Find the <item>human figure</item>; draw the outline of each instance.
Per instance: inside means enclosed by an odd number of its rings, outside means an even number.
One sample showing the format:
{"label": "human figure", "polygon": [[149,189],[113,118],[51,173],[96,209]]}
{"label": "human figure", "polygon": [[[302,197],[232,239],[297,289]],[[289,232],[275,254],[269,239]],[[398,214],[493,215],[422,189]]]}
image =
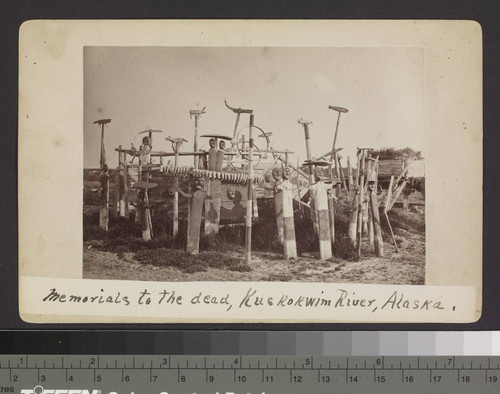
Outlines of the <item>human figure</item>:
{"label": "human figure", "polygon": [[224,140],[221,140],[219,143],[219,150],[217,151],[216,158],[216,162],[215,171],[221,172],[222,170],[224,159],[225,150],[226,144]]}
{"label": "human figure", "polygon": [[145,136],[142,140],[142,144],[140,146],[139,152],[140,156],[140,160],[143,165],[149,165],[151,162],[151,152],[152,148],[151,143],[149,137]]}
{"label": "human figure", "polygon": [[208,152],[208,170],[210,171],[214,171],[216,170],[217,152],[217,146],[216,142],[217,142],[215,138],[210,138],[209,143],[210,148]]}

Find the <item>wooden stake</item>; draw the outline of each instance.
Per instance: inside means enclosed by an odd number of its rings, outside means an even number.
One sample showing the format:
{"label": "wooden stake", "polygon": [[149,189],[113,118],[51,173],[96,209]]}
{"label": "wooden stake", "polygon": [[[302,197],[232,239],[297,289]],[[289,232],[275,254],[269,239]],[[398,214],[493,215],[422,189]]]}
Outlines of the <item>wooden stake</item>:
{"label": "wooden stake", "polygon": [[137,207],[138,215],[140,219],[141,228],[142,232],[142,237],[144,241],[150,241],[152,237],[150,223],[148,217],[148,213],[149,209],[148,208],[147,191],[144,189],[138,191],[138,200]]}
{"label": "wooden stake", "polygon": [[282,190],[279,195],[282,199],[282,204],[284,235],[284,240],[283,244],[284,250],[284,259],[297,258],[297,253],[295,233],[294,223],[293,202],[293,184],[287,179],[285,179],[280,186]]}
{"label": "wooden stake", "polygon": [[126,158],[126,154],[124,152],[124,208],[125,216],[128,220],[130,217],[129,198],[128,177],[129,177],[128,166]]}
{"label": "wooden stake", "polygon": [[359,195],[360,195],[359,191],[357,191],[354,196],[352,206],[352,212],[350,218],[348,230],[348,237],[354,247],[356,243],[357,235],[357,223],[358,219],[359,199]]}
{"label": "wooden stake", "polygon": [[334,193],[332,189],[328,194],[328,205],[329,217],[330,233],[332,246],[335,242],[335,218],[334,203],[334,199],[332,194],[330,193]]}
{"label": "wooden stake", "polygon": [[357,241],[357,259],[359,260],[361,257],[362,232],[363,228],[363,209],[365,192],[364,191],[364,175],[361,175],[360,182],[360,190],[361,192],[359,198],[358,212],[358,216]]}
{"label": "wooden stake", "polygon": [[[118,185],[119,195],[119,216],[121,217],[125,217],[125,187],[124,183],[125,179],[125,153],[123,152],[119,152],[119,181]],[[121,151],[121,144],[119,147]]]}
{"label": "wooden stake", "polygon": [[280,243],[284,244],[285,236],[284,230],[283,207],[283,195],[282,197],[283,192],[282,188],[278,185],[282,182],[277,180],[273,188],[274,192],[275,214],[276,218],[277,232],[277,236],[280,242]]}
{"label": "wooden stake", "polygon": [[248,164],[248,190],[247,195],[246,218],[246,235],[245,250],[246,260],[247,264],[251,263],[251,249],[252,227],[252,218],[253,210],[252,212],[253,194],[253,154],[254,144],[253,135],[254,115],[252,114],[250,115],[249,130],[249,141]]}
{"label": "wooden stake", "polygon": [[[201,227],[202,213],[205,197],[205,189],[197,187],[195,183],[193,191],[188,201],[189,208],[188,215],[187,246],[187,252],[191,254],[198,254],[199,252],[200,231]],[[198,180],[192,176],[189,184],[193,183],[193,178],[195,182]],[[204,178],[197,178],[200,179]]]}
{"label": "wooden stake", "polygon": [[399,248],[398,248],[394,233],[393,232],[392,226],[391,224],[386,210],[384,208],[384,214],[390,229],[391,235],[393,242],[393,244],[395,248],[397,253],[399,253]]}
{"label": "wooden stake", "polygon": [[375,248],[375,252],[378,257],[384,257],[383,242],[382,233],[380,223],[380,219],[378,201],[377,197],[376,190],[372,190],[370,194],[370,200],[372,209],[375,238],[375,242],[374,244]]}
{"label": "wooden stake", "polygon": [[352,170],[350,162],[350,158],[348,155],[347,160],[348,172],[348,176],[349,192],[352,192],[353,188],[353,177]]}
{"label": "wooden stake", "polygon": [[314,196],[314,200],[316,205],[318,218],[319,240],[320,258],[324,260],[332,257],[332,248],[328,207],[328,203],[327,186],[319,179],[317,183],[311,186],[311,191]]}
{"label": "wooden stake", "polygon": [[384,211],[386,212],[390,209],[392,197],[393,184],[394,180],[394,175],[392,175],[390,181],[389,186],[387,190],[387,193],[386,198]]}
{"label": "wooden stake", "polygon": [[109,179],[110,177],[106,166],[103,170],[100,176],[101,190],[101,198],[100,215],[99,227],[108,232],[109,218]]}
{"label": "wooden stake", "polygon": [[370,204],[368,207],[368,231],[369,243],[372,248],[374,247],[374,227],[373,214],[372,209]]}
{"label": "wooden stake", "polygon": [[388,208],[388,212],[391,209],[399,197],[399,196],[405,187],[407,183],[407,182],[405,179],[396,189],[393,194],[391,200],[390,204]]}
{"label": "wooden stake", "polygon": [[[177,191],[174,191],[173,202],[173,225],[172,234],[174,238],[177,237],[178,233],[179,223],[179,196]],[[172,145],[175,149],[174,164],[174,169],[176,169],[178,165],[179,153],[179,144]],[[178,178],[175,174],[174,177],[174,184],[178,184]]]}

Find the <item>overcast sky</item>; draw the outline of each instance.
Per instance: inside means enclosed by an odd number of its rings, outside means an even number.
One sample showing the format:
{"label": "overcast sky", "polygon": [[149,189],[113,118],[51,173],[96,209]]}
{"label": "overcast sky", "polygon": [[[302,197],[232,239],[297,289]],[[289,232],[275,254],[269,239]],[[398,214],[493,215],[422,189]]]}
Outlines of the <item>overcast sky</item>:
{"label": "overcast sky", "polygon": [[[328,105],[346,107],[350,112],[341,115],[337,145],[344,148],[343,157],[350,155],[355,162],[356,146],[380,148],[385,147],[403,148],[408,146],[416,150],[424,150],[424,51],[418,48],[264,48],[192,47],[85,47],[84,55],[84,168],[99,167],[100,141],[100,128],[92,122],[104,118],[113,119],[104,133],[108,164],[114,168],[117,164],[117,155],[114,149],[120,145],[129,149],[131,141],[138,148],[142,139],[136,133],[149,128],[164,130],[162,137],[154,136],[153,149],[171,151],[170,143],[163,140],[167,136],[182,136],[189,141],[182,150],[193,150],[194,120],[190,119],[189,110],[207,106],[199,126],[200,133],[233,134],[235,115],[224,106],[224,98],[232,106],[254,109],[256,125],[273,134],[271,141],[275,148],[293,150],[303,162],[306,158],[303,128],[296,122],[299,117],[311,120],[311,147],[313,156],[318,156],[331,150],[337,113],[328,109]],[[240,126],[248,124],[248,116],[242,116]],[[208,141],[200,139],[199,146],[206,146]]]}

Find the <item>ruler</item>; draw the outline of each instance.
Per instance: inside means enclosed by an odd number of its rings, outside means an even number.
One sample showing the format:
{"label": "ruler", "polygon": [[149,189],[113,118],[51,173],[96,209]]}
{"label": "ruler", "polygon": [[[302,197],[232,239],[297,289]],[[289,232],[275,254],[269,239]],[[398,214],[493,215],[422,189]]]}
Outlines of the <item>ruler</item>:
{"label": "ruler", "polygon": [[207,355],[0,355],[0,393],[47,394],[145,394],[229,394],[252,394],[309,393],[313,394],[356,393],[496,393],[500,392],[500,356],[449,356],[430,356],[426,357],[404,356],[352,356],[346,357],[312,356],[231,355],[223,356]]}

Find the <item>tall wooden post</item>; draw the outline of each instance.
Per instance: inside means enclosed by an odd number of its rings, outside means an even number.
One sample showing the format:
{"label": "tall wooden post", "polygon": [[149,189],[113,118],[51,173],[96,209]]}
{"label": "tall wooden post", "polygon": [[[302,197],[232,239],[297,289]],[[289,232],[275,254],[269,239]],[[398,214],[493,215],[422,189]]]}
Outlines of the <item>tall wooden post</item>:
{"label": "tall wooden post", "polygon": [[383,243],[382,234],[380,223],[380,219],[378,201],[377,197],[376,190],[372,190],[370,193],[370,200],[372,211],[375,236],[375,242],[374,244],[375,248],[375,252],[378,257],[384,257]]}
{"label": "tall wooden post", "polygon": [[282,197],[284,237],[284,255],[285,259],[297,258],[297,253],[295,233],[294,223],[293,202],[293,186],[288,178],[283,180],[282,184],[280,186],[282,190],[281,197]]}
{"label": "tall wooden post", "polygon": [[119,154],[119,166],[118,177],[119,181],[118,184],[119,206],[119,217],[125,217],[125,199],[124,195],[125,189],[124,183],[125,177],[124,178],[125,157],[125,152],[121,152],[122,147],[120,144],[119,149],[120,149]]}
{"label": "tall wooden post", "polygon": [[335,240],[335,210],[333,194],[333,189],[328,191],[328,204],[329,218],[330,232],[332,246],[334,244]]}
{"label": "tall wooden post", "polygon": [[352,208],[352,212],[350,218],[348,230],[348,237],[354,247],[356,243],[357,235],[357,224],[358,218],[359,200],[360,190],[356,191],[353,199]]}
{"label": "tall wooden post", "polygon": [[125,216],[127,220],[130,218],[129,201],[129,194],[128,179],[129,177],[128,166],[126,158],[126,154],[125,152],[123,156],[124,158],[124,208]]}
{"label": "tall wooden post", "polygon": [[138,197],[137,208],[139,215],[143,241],[150,241],[152,237],[151,231],[150,222],[148,218],[148,210],[149,212],[148,206],[147,193],[145,189],[139,189],[138,192]]}
{"label": "tall wooden post", "polygon": [[[332,257],[332,249],[330,227],[329,219],[328,210],[327,190],[323,188],[323,190],[319,189],[315,197],[316,204],[318,211],[319,242],[320,254],[320,258],[324,260]],[[318,195],[322,193],[322,196]]]}
{"label": "tall wooden post", "polygon": [[369,243],[372,248],[373,248],[374,244],[374,227],[373,214],[372,209],[370,204],[368,207],[368,231]]}
{"label": "tall wooden post", "polygon": [[[193,150],[195,153],[198,152],[198,123],[199,115],[197,114],[195,114],[195,130],[194,141]],[[194,155],[194,169],[198,168],[198,156],[196,155]]]}
{"label": "tall wooden post", "polygon": [[[174,190],[173,207],[173,237],[176,237],[178,234],[178,229],[179,223],[178,225],[179,209],[179,199],[178,192]],[[179,152],[179,147],[176,143],[172,145],[175,147],[174,166],[174,171],[176,171],[178,164]],[[174,178],[177,178],[177,176],[174,172]]]}
{"label": "tall wooden post", "polygon": [[348,175],[349,192],[352,192],[353,188],[353,177],[351,165],[350,161],[350,157],[348,155],[347,159]]}
{"label": "tall wooden post", "polygon": [[194,188],[188,203],[189,207],[188,216],[187,245],[187,252],[193,254],[198,254],[199,252],[200,231],[201,227],[202,211],[205,197],[204,182],[204,178],[196,178],[192,177],[189,183],[193,182],[193,178],[194,178]]}
{"label": "tall wooden post", "polygon": [[[113,178],[114,187],[113,196],[112,196],[110,209],[111,217],[116,218],[119,211],[118,209],[119,197],[119,183],[120,178],[119,175],[120,171],[119,168],[119,164],[115,171]],[[120,160],[120,152],[118,152],[118,163]]]}
{"label": "tall wooden post", "polygon": [[101,195],[100,216],[99,225],[103,230],[108,231],[109,219],[109,179],[110,177],[108,172],[108,168],[106,164],[104,164],[102,170],[100,177],[101,189]]}
{"label": "tall wooden post", "polygon": [[253,154],[254,144],[253,135],[254,115],[250,114],[249,133],[248,172],[248,191],[247,196],[246,219],[246,239],[245,246],[246,262],[251,264],[251,248],[252,226],[252,221],[253,187]]}
{"label": "tall wooden post", "polygon": [[359,260],[361,257],[362,234],[363,228],[363,208],[365,196],[364,187],[364,175],[361,175],[360,182],[360,186],[359,203],[358,207],[357,242],[357,259]]}
{"label": "tall wooden post", "polygon": [[[309,125],[313,122],[303,120],[299,118],[298,123],[303,125],[305,136],[306,150],[307,160],[311,162],[312,158],[310,144],[310,138]],[[310,197],[311,217],[313,224],[314,230],[316,234],[319,234],[318,217],[317,208],[316,210],[315,203],[313,193],[310,193]],[[308,172],[309,180],[310,187],[313,183],[313,178],[314,166],[309,165],[309,174]]]}
{"label": "tall wooden post", "polygon": [[274,195],[275,211],[277,230],[277,236],[281,244],[284,244],[285,236],[284,230],[283,209],[283,195],[282,197],[283,190],[280,186],[283,181],[282,178],[281,168],[273,168],[272,175],[275,181],[273,189]]}

